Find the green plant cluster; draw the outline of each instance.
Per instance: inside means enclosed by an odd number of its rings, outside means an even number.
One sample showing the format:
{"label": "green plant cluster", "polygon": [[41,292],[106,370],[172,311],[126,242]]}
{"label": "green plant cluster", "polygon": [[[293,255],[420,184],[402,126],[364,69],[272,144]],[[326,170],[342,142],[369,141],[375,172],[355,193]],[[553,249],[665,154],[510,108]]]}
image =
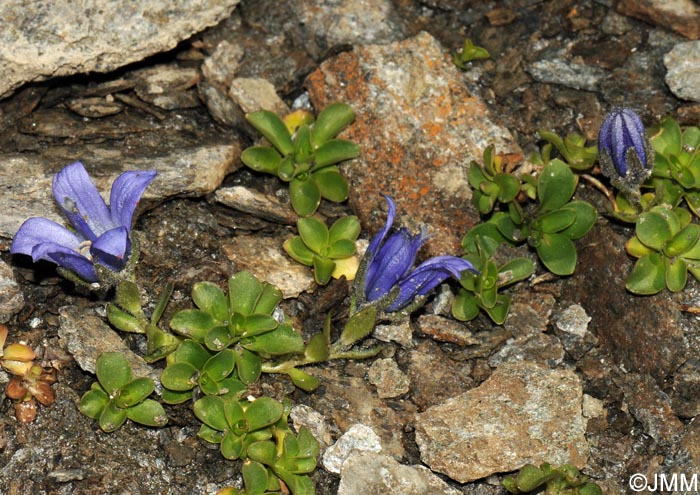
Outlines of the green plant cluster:
{"label": "green plant cluster", "polygon": [[512,494],[521,494],[530,492],[539,491],[544,487],[546,495],[602,495],[602,491],[598,485],[587,481],[575,466],[566,464],[556,468],[547,463],[542,463],[540,467],[530,464],[524,466],[515,477],[509,476],[503,480],[503,486]]}
{"label": "green plant cluster", "polygon": [[340,173],[337,164],[341,162],[358,156],[360,151],[358,146],[350,141],[334,137],[355,119],[354,113],[348,105],[341,103],[332,103],[320,112],[314,123],[313,118],[301,119],[297,128],[292,132],[282,119],[272,112],[266,110],[251,113],[246,116],[249,123],[267,139],[271,146],[264,145],[247,148],[242,154],[241,159],[245,165],[257,171],[272,174],[289,183],[291,202],[294,209],[300,216],[309,216],[316,211],[322,198],[336,202],[347,200],[349,189],[347,181]]}
{"label": "green plant cluster", "polygon": [[654,163],[651,176],[643,185],[644,191],[638,205],[629,202],[624,195],[618,194],[615,200],[615,218],[635,224],[635,234],[626,245],[627,252],[637,260],[625,286],[630,292],[641,295],[655,294],[665,289],[674,292],[684,290],[689,274],[700,281],[700,246],[698,239],[700,228],[697,223],[700,212],[700,127],[688,127],[683,131],[674,119],[666,116],[651,132],[650,142],[654,152]]}
{"label": "green plant cluster", "polygon": [[[551,145],[547,145],[539,158],[543,163],[539,174],[515,174],[504,169],[502,158],[496,155],[492,145],[484,151],[482,164],[472,161],[469,171],[469,181],[473,189],[473,204],[487,219],[473,228],[462,239],[462,246],[466,253],[465,257],[479,270],[478,274],[465,272],[460,282],[462,286],[452,307],[452,316],[463,321],[472,320],[483,309],[496,324],[504,323],[509,307],[509,296],[497,293],[499,289],[529,277],[534,271],[534,262],[522,256],[499,264],[496,258],[499,245],[517,246],[525,244],[533,249],[544,266],[554,274],[562,276],[571,275],[576,268],[577,254],[574,241],[584,236],[593,226],[597,218],[596,210],[587,202],[572,199],[578,183],[578,176],[573,173],[570,165],[558,158],[550,159]],[[565,143],[553,135],[549,138],[565,148],[568,155],[578,163],[590,159],[580,140],[570,137]]]}

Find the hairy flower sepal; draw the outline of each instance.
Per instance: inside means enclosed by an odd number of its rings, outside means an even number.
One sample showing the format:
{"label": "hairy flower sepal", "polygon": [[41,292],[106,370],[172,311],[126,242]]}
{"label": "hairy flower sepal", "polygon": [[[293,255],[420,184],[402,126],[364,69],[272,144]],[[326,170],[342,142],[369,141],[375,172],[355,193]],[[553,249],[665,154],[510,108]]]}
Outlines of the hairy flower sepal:
{"label": "hairy flower sepal", "polygon": [[700,281],[700,226],[691,222],[691,215],[687,210],[679,208],[672,209],[665,206],[657,206],[640,215],[636,223],[635,236],[628,241],[626,248],[628,253],[638,259],[625,287],[631,292],[645,295],[658,293],[666,287],[674,293],[685,289],[688,272]]}
{"label": "hairy flower sepal", "polygon": [[117,352],[108,352],[100,355],[97,360],[96,367],[96,374],[99,381],[93,383],[90,390],[82,396],[79,405],[79,410],[85,415],[98,421],[101,429],[106,432],[111,432],[122,426],[127,419],[149,426],[164,426],[168,420],[166,413],[159,402],[147,398],[154,390],[155,386],[153,380],[149,378],[133,378],[129,363],[123,355]]}
{"label": "hairy flower sepal", "polygon": [[348,196],[348,185],[346,179],[340,174],[336,164],[357,157],[360,151],[358,146],[350,141],[333,138],[354,120],[355,115],[350,107],[342,103],[333,103],[322,110],[313,124],[309,125],[306,119],[301,119],[294,135],[283,120],[270,111],[260,111],[246,115],[248,122],[266,138],[272,146],[254,146],[243,151],[241,158],[242,162],[254,170],[276,175],[282,180],[290,183],[290,195],[293,208],[301,217],[313,214],[319,206],[321,198],[336,202],[344,201]]}
{"label": "hairy flower sepal", "polygon": [[355,242],[360,232],[360,225],[356,216],[347,216],[337,220],[329,229],[325,223],[313,217],[302,218],[298,220],[297,225],[299,235],[285,241],[284,248],[288,255],[297,261],[307,266],[313,266],[315,280],[320,286],[328,283],[331,277],[338,278],[345,275],[348,280],[354,279],[355,273],[343,264],[343,269],[338,270],[337,261],[353,259],[356,252],[356,246]]}
{"label": "hairy flower sepal", "polygon": [[11,253],[30,255],[35,262],[41,259],[57,264],[62,273],[72,280],[93,289],[112,286],[120,280],[131,279],[137,247],[130,235],[133,214],[145,189],[156,176],[156,171],[126,171],[114,181],[110,195],[110,207],[106,205],[81,163],[76,162],[63,168],[53,179],[53,195],[62,212],[71,225],[72,231],[46,218],[33,217],[25,221],[15,235],[11,248]]}

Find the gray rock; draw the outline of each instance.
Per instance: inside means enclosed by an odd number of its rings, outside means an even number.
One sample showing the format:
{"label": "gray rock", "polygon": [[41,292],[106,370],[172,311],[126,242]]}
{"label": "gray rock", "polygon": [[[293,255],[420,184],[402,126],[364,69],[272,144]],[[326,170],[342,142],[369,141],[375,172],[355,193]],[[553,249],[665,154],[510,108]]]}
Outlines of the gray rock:
{"label": "gray rock", "polygon": [[392,19],[398,18],[393,15],[393,4],[387,0],[336,0],[332,1],[314,0],[304,0],[300,18],[317,37],[324,41],[327,47],[343,44],[378,44],[385,43],[399,39],[403,33],[403,28]]}
{"label": "gray rock", "polygon": [[25,305],[24,297],[20,287],[15,278],[11,267],[0,258],[0,323],[5,323],[9,321],[11,317],[23,309]]}
{"label": "gray rock", "polygon": [[312,291],[316,286],[312,271],[310,268],[298,263],[287,256],[279,239],[260,235],[235,236],[228,242],[222,244],[222,249],[230,261],[234,262],[236,271],[243,270],[248,270],[259,279],[265,281],[278,287],[285,298],[293,298],[298,296],[303,292]]}
{"label": "gray rock", "polygon": [[201,68],[204,77],[212,83],[221,85],[228,88],[231,84],[238,68],[240,62],[244,55],[244,49],[239,45],[227,40],[220,41],[212,52],[204,61]]}
{"label": "gray rock", "polygon": [[343,464],[340,484],[338,490],[338,495],[384,495],[390,493],[404,495],[459,495],[461,492],[448,486],[444,481],[423,466],[418,465],[414,466],[402,465],[390,456],[368,452],[351,455]]}
{"label": "gray rock", "polygon": [[318,442],[322,451],[328,446],[332,444],[332,438],[329,426],[323,416],[317,411],[306,405],[298,404],[293,406],[290,412],[290,418],[296,431],[303,427],[309,429]]}
{"label": "gray rock", "polygon": [[273,196],[242,186],[233,186],[217,189],[214,195],[214,199],[218,202],[235,209],[254,216],[278,223],[289,225],[295,225],[299,217],[293,211],[288,204],[282,202]]}
{"label": "gray rock", "polygon": [[240,0],[174,0],[165,4],[146,2],[88,0],[77,4],[70,0],[58,0],[50,2],[36,2],[24,0],[9,0],[0,5],[0,25],[5,27],[0,33],[0,69],[3,75],[0,85],[0,97],[6,96],[13,90],[26,82],[44,80],[52,77],[91,72],[108,72],[156,53],[174,48],[179,42],[228,17]]}
{"label": "gray rock", "polygon": [[525,361],[534,362],[549,367],[555,367],[563,362],[564,354],[564,349],[558,338],[549,334],[540,333],[528,336],[521,336],[513,339],[509,339],[506,344],[488,359],[489,366],[495,368],[507,362]]}
{"label": "gray rock", "polygon": [[665,80],[670,90],[679,98],[696,102],[700,102],[700,41],[691,41],[678,44],[669,52],[664,57],[664,64],[667,70]]}
{"label": "gray rock", "polygon": [[540,82],[560,85],[576,89],[581,89],[589,91],[596,91],[600,82],[608,76],[608,72],[600,68],[578,64],[560,59],[551,59],[538,61],[532,63],[526,67],[527,72],[536,80]]}
{"label": "gray rock", "polygon": [[362,424],[354,425],[333,444],[327,449],[322,458],[323,467],[328,471],[336,474],[340,473],[344,463],[350,456],[354,452],[381,452],[382,449],[380,437],[369,427]]}
{"label": "gray rock", "polygon": [[407,319],[393,324],[384,324],[375,326],[372,335],[377,339],[383,342],[395,342],[406,348],[410,348],[414,347],[410,322]]}
{"label": "gray rock", "polygon": [[61,346],[69,352],[82,369],[91,373],[95,373],[96,360],[102,352],[119,352],[125,356],[132,367],[132,371],[136,377],[149,376],[157,378],[160,374],[144,361],[142,357],[132,352],[120,336],[107,324],[103,318],[95,314],[92,310],[75,306],[66,306],[59,309],[59,316],[60,326],[58,332],[60,339]]}
{"label": "gray rock", "polygon": [[[126,161],[117,148],[92,148],[81,153],[81,159],[103,197],[108,201],[111,185],[118,175],[127,170],[156,169],[159,174],[144,193],[143,202],[153,204],[173,196],[199,196],[210,193],[220,185],[225,175],[233,170],[234,163],[241,151],[237,144],[204,144],[196,147],[189,147],[149,156],[131,157]],[[4,193],[0,198],[0,207],[5,213],[0,220],[0,237],[12,238],[19,227],[27,218],[36,216],[48,218],[62,224],[66,221],[60,214],[53,198],[51,185],[53,176],[63,165],[70,163],[68,159],[58,167],[47,158],[26,154],[0,155],[4,171],[0,176],[0,187]]]}
{"label": "gray rock", "polygon": [[580,468],[585,465],[588,454],[588,445],[585,438],[585,423],[581,414],[582,390],[579,378],[571,371],[545,369],[533,363],[522,362],[504,364],[478,387],[430,408],[416,417],[416,440],[421,453],[421,458],[432,470],[441,472],[461,483],[467,482],[497,473],[513,471],[528,463],[538,465],[543,462],[555,464],[570,463]]}
{"label": "gray rock", "polygon": [[376,360],[370,367],[368,373],[368,378],[370,382],[377,387],[377,393],[380,398],[394,398],[409,392],[410,383],[409,379],[399,368],[395,361],[390,358]]}
{"label": "gray rock", "polygon": [[277,94],[274,86],[267,80],[260,78],[237,78],[232,81],[229,93],[234,102],[238,104],[244,113],[248,113],[263,110],[271,111],[281,117],[283,117],[290,111],[287,106]]}
{"label": "gray rock", "polygon": [[653,24],[659,25],[677,32],[690,39],[700,39],[700,6],[691,0],[619,0],[616,4],[616,10],[622,14],[631,16]]}

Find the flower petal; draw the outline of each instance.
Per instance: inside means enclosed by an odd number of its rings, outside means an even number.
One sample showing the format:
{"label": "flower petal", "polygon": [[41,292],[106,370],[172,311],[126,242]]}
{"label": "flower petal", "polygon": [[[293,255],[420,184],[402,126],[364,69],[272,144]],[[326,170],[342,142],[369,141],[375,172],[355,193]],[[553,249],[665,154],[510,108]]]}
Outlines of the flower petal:
{"label": "flower petal", "polygon": [[103,199],[100,195],[81,162],[76,162],[65,167],[53,177],[53,190],[54,196],[59,206],[75,229],[86,238],[93,241],[101,234],[115,226],[111,218],[110,213]]}
{"label": "flower petal", "polygon": [[48,219],[39,217],[35,217],[27,220],[21,225],[14,237],[10,250],[13,254],[17,253],[29,255],[32,255],[32,251],[35,246],[42,243],[54,243],[65,247],[71,250],[77,250],[82,240],[72,232],[64,227]]}
{"label": "flower petal", "polygon": [[92,261],[73,250],[61,245],[49,242],[36,245],[33,250],[32,254],[33,260],[43,259],[54,263],[77,274],[79,277],[88,282],[97,282],[98,280]]}
{"label": "flower petal", "polygon": [[376,300],[390,291],[402,277],[406,275],[413,266],[418,251],[427,238],[426,232],[413,236],[404,227],[397,232],[391,235],[381,247],[374,260],[369,266],[365,282],[365,293],[368,301]]}
{"label": "flower petal", "polygon": [[477,272],[473,265],[464,259],[452,256],[438,256],[427,260],[417,267],[406,277],[399,281],[399,296],[385,310],[389,312],[397,311],[411,302],[415,297],[425,295],[445,280],[451,276],[456,278],[460,278],[462,272],[466,270]]}
{"label": "flower petal", "polygon": [[109,268],[114,271],[119,271],[123,269],[127,261],[131,246],[129,237],[129,233],[126,227],[121,226],[110,230],[102,234],[91,246],[90,251],[95,261]]}
{"label": "flower petal", "polygon": [[133,214],[143,193],[152,180],[156,177],[157,172],[154,170],[145,170],[143,171],[127,171],[120,175],[113,183],[110,196],[110,205],[112,221],[114,225],[120,225],[126,227],[130,232]]}
{"label": "flower petal", "polygon": [[388,195],[384,195],[388,205],[387,219],[384,226],[374,237],[371,241],[366,251],[372,256],[376,256],[379,248],[386,235],[393,224],[396,212],[396,208],[394,202]]}

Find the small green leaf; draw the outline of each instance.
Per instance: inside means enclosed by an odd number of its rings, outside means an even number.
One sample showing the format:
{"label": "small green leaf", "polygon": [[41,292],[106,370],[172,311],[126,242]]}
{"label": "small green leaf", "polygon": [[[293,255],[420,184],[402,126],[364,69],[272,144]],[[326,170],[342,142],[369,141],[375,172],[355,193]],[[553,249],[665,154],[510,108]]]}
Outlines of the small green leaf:
{"label": "small green leaf", "polygon": [[460,244],[466,253],[477,253],[477,246],[476,239],[478,235],[483,240],[487,240],[487,255],[492,255],[500,244],[508,242],[506,238],[501,233],[498,228],[494,223],[489,222],[485,223],[481,223],[472,228],[463,238]]}
{"label": "small green leaf", "polygon": [[353,215],[342,217],[333,223],[329,230],[329,243],[332,244],[340,240],[347,240],[354,241],[358,238],[361,228],[360,223],[357,217]]}
{"label": "small green leaf", "polygon": [[142,324],[138,319],[128,312],[121,309],[114,303],[108,303],[106,309],[109,322],[119,330],[131,333],[144,333],[144,329]]}
{"label": "small green leaf", "polygon": [[323,222],[314,217],[308,217],[306,218],[302,218],[297,221],[297,228],[300,236],[305,245],[313,252],[319,254],[323,253],[329,242],[329,230]]}
{"label": "small green leaf", "polygon": [[133,421],[147,426],[158,427],[164,426],[168,421],[168,417],[160,403],[154,400],[148,399],[134,406],[127,409],[127,417]]}
{"label": "small green leaf", "polygon": [[258,300],[262,292],[263,288],[261,282],[253,275],[247,271],[241,271],[229,277],[229,303],[231,313],[236,313],[247,316],[253,314]]}
{"label": "small green leaf", "polygon": [[193,408],[196,417],[206,425],[215,430],[220,431],[226,431],[228,427],[224,406],[224,402],[220,397],[208,395],[199,399],[194,403]]}
{"label": "small green leaf", "polygon": [[309,362],[321,362],[327,360],[329,357],[329,347],[330,343],[325,332],[319,332],[311,337],[304,351],[305,359]]}
{"label": "small green leaf", "polygon": [[260,397],[253,401],[245,410],[245,416],[248,422],[248,431],[253,431],[258,430],[275,423],[281,418],[284,411],[283,405],[270,397]]}
{"label": "small green leaf", "polygon": [[242,456],[244,446],[241,437],[227,430],[220,444],[220,450],[223,457],[230,460],[236,460]]}
{"label": "small green leaf", "polygon": [[269,111],[263,110],[246,115],[247,121],[257,130],[284,156],[292,154],[294,150],[294,145],[290,133],[282,120],[277,115]]}
{"label": "small green leaf", "polygon": [[117,284],[115,301],[117,305],[125,310],[132,315],[136,317],[142,316],[140,293],[138,287],[134,282],[128,281],[123,281]]}
{"label": "small green leaf", "polygon": [[245,149],[241,155],[241,161],[250,168],[256,171],[274,175],[278,175],[279,170],[282,162],[282,156],[274,148],[267,146],[256,146]]}
{"label": "small green leaf", "polygon": [[700,229],[697,224],[688,224],[670,240],[664,246],[663,251],[667,256],[673,258],[689,251],[695,246],[700,238]]}
{"label": "small green leaf", "polygon": [[236,353],[231,349],[224,349],[207,360],[202,369],[202,373],[207,375],[217,382],[229,376],[232,372],[236,364]]}
{"label": "small green leaf", "polygon": [[635,258],[639,258],[655,251],[641,243],[636,236],[631,238],[630,238],[626,244],[626,249],[629,254]]}
{"label": "small green leaf", "polygon": [[[557,233],[562,231],[573,224],[576,219],[576,215],[575,211],[570,210],[563,208],[557,210],[551,211],[537,218],[536,223],[541,231],[547,233]],[[538,227],[533,226],[533,230]]]}
{"label": "small green leaf", "polygon": [[520,182],[518,178],[510,174],[500,173],[494,176],[494,182],[499,186],[498,201],[505,203],[513,201],[520,191]]}
{"label": "small green leaf", "polygon": [[273,317],[266,314],[254,314],[246,317],[244,331],[241,335],[243,337],[249,337],[262,334],[273,330],[278,327],[278,322]]}
{"label": "small green leaf", "polygon": [[328,246],[327,257],[331,259],[343,259],[352,256],[356,253],[356,245],[354,241],[347,239],[339,239]]}
{"label": "small green leaf", "polygon": [[246,349],[264,356],[269,356],[289,354],[298,354],[304,352],[304,344],[301,335],[293,329],[291,325],[283,324],[278,326],[275,330],[250,338],[245,339],[241,341],[241,345]]}
{"label": "small green leaf", "polygon": [[349,192],[349,187],[346,179],[339,172],[336,167],[327,167],[312,174],[312,178],[321,197],[333,202],[343,202],[348,198]]}
{"label": "small green leaf", "polygon": [[655,294],[663,290],[666,284],[664,259],[659,253],[653,252],[638,259],[626,283],[626,288],[634,294],[647,295]]}
{"label": "small green leaf", "polygon": [[336,102],[325,107],[318,115],[312,129],[312,142],[314,149],[318,148],[336,135],[354,120],[355,115],[351,107],[344,103]]}
{"label": "small green leaf", "polygon": [[218,324],[210,314],[198,309],[186,309],[176,312],[170,321],[170,328],[175,332],[184,336],[189,337],[198,342],[203,342],[208,332]]}
{"label": "small green leaf", "polygon": [[668,241],[679,231],[680,227],[678,220],[670,209],[656,209],[641,214],[636,223],[636,235],[643,244],[653,249],[658,250],[662,249],[665,243]]}
{"label": "small green leaf", "polygon": [[305,457],[316,458],[319,454],[320,450],[319,443],[308,428],[304,426],[300,427],[297,439],[299,448],[298,457]]}
{"label": "small green leaf", "polygon": [[126,408],[131,407],[141,402],[152,393],[155,389],[154,381],[150,378],[142,377],[133,380],[122,387],[119,393],[115,398],[115,402],[118,407]]}
{"label": "small green leaf", "polygon": [[109,395],[113,395],[120,389],[132,380],[132,375],[131,368],[126,358],[120,352],[107,352],[102,354],[97,358],[96,365],[96,374],[99,382]]}
{"label": "small green leaf", "polygon": [[492,320],[492,321],[498,325],[502,325],[507,318],[509,310],[510,303],[510,299],[508,296],[499,294],[496,298],[494,304],[489,307],[485,307],[484,310]]}
{"label": "small green leaf", "polygon": [[192,390],[179,392],[164,388],[161,395],[161,398],[164,403],[174,405],[181,404],[187,402],[192,399]]}
{"label": "small green leaf", "polygon": [[168,389],[178,392],[190,391],[195,385],[198,372],[197,368],[186,362],[178,362],[167,366],[163,371],[161,375],[161,383]]}
{"label": "small green leaf", "polygon": [[330,259],[316,255],[315,255],[313,259],[314,275],[315,280],[317,284],[322,285],[326,285],[330,280],[332,274],[335,268],[335,262]]}
{"label": "small green leaf", "polygon": [[297,130],[294,139],[294,143],[295,147],[294,152],[294,159],[296,163],[308,163],[311,161],[312,153],[312,149],[310,139],[310,135],[309,126],[306,124],[301,124]]}
{"label": "small green leaf", "polygon": [[84,415],[92,419],[97,420],[109,401],[109,398],[105,392],[101,389],[95,389],[93,388],[85,393],[81,398],[79,404],[79,411]]}
{"label": "small green leaf", "polygon": [[546,474],[539,468],[531,464],[527,464],[519,471],[517,478],[517,486],[520,491],[527,492],[531,491],[539,487],[546,482]]}
{"label": "small green leaf", "polygon": [[197,370],[201,370],[205,362],[213,355],[208,351],[199,343],[189,339],[181,342],[176,350],[168,359],[168,364],[181,363],[187,363]]}
{"label": "small green leaf", "polygon": [[577,258],[576,250],[573,242],[567,237],[563,235],[554,233],[556,234],[544,234],[540,242],[536,247],[537,254],[544,265],[553,273],[560,276],[571,275],[575,269]]}
{"label": "small green leaf", "polygon": [[192,296],[194,302],[199,309],[207,313],[220,323],[228,319],[228,300],[225,294],[216,284],[209,282],[200,282],[193,285]]}
{"label": "small green leaf", "polygon": [[350,317],[347,322],[339,338],[338,342],[340,346],[346,348],[351,346],[371,333],[376,323],[377,315],[377,308],[373,305],[368,305]]}
{"label": "small green leaf", "polygon": [[247,454],[249,458],[258,463],[271,466],[275,465],[276,459],[276,448],[274,443],[270,441],[259,441],[250,444],[248,447]]}
{"label": "small green leaf", "polygon": [[677,258],[673,260],[666,259],[666,268],[665,279],[666,287],[672,292],[679,292],[686,287],[688,271],[686,262],[681,258]]}
{"label": "small green leaf", "polygon": [[262,366],[260,357],[246,349],[241,349],[240,351],[235,353],[236,366],[240,380],[246,384],[250,384],[256,381],[260,377],[261,371],[261,366]]}
{"label": "small green leaf", "polygon": [[571,225],[561,232],[562,234],[566,235],[569,239],[574,240],[581,238],[593,227],[597,219],[597,213],[594,207],[589,203],[582,201],[573,201],[563,206],[562,210],[574,211],[575,215],[575,220]]}
{"label": "small green leaf", "polygon": [[204,343],[209,350],[216,351],[220,351],[230,346],[236,339],[230,334],[228,326],[216,326],[209,331],[204,339]]}
{"label": "small green leaf", "polygon": [[313,265],[313,259],[314,253],[307,247],[299,236],[295,236],[285,241],[283,246],[286,253],[296,261],[304,265],[309,266]]}
{"label": "small green leaf", "polygon": [[524,258],[517,258],[510,260],[499,268],[498,279],[498,287],[504,287],[529,277],[534,273],[535,265],[530,259]]}
{"label": "small green leaf", "polygon": [[452,314],[457,320],[464,321],[470,321],[478,316],[479,312],[479,308],[476,297],[463,289],[461,288],[452,305]]}
{"label": "small green leaf", "polygon": [[540,212],[544,213],[558,209],[567,203],[571,198],[575,190],[577,181],[575,176],[568,165],[560,160],[554,159],[549,162],[542,170],[538,180],[538,184],[537,191],[540,204]]}
{"label": "small green leaf", "polygon": [[676,121],[670,117],[664,117],[661,121],[657,130],[649,140],[657,156],[659,155],[666,156],[677,155],[681,152],[682,146],[682,136],[680,127]]}
{"label": "small green leaf", "polygon": [[286,372],[291,379],[295,386],[307,392],[311,392],[320,386],[320,380],[316,377],[307,373],[304,371],[297,368],[292,368],[286,371]]}
{"label": "small green leaf", "polygon": [[340,139],[333,139],[324,143],[315,151],[314,158],[315,163],[311,170],[316,171],[329,165],[333,165],[345,160],[351,159],[360,155],[360,147],[351,141]]}
{"label": "small green leaf", "polygon": [[99,425],[102,430],[108,433],[116,430],[123,425],[127,418],[127,412],[125,409],[119,408],[112,402],[108,402],[101,414],[98,420]]}
{"label": "small green leaf", "polygon": [[[266,467],[262,464],[248,458],[243,464],[242,469],[242,474],[244,481],[245,490],[247,495],[260,495],[265,493],[267,488],[269,475]],[[250,452],[250,445],[248,451]],[[250,458],[250,453],[248,455]]]}
{"label": "small green leaf", "polygon": [[293,179],[290,183],[290,196],[292,205],[296,213],[304,218],[314,213],[320,204],[321,196],[320,190],[315,181],[308,174],[304,174]]}

